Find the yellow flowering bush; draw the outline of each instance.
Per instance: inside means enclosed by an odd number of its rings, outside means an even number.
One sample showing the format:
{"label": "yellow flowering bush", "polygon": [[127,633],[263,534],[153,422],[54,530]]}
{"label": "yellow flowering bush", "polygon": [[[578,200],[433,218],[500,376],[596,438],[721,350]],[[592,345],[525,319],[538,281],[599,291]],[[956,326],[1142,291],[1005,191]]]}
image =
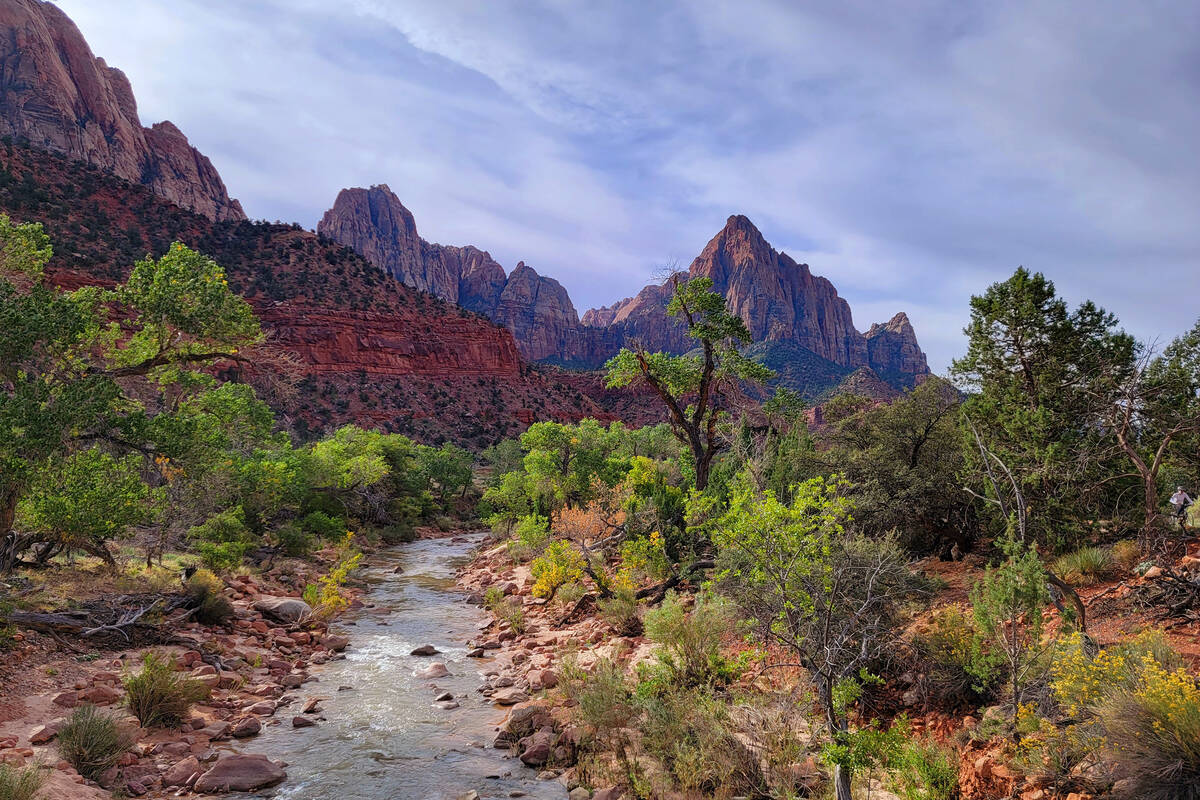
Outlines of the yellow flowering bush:
{"label": "yellow flowering bush", "polygon": [[579,551],[569,542],[558,540],[547,545],[542,555],[534,560],[531,565],[531,574],[535,581],[531,591],[535,597],[553,597],[554,593],[563,585],[581,580],[584,574],[585,561]]}
{"label": "yellow flowering bush", "polygon": [[362,553],[353,549],[353,533],[348,531],[340,547],[341,555],[333,569],[328,574],[318,578],[317,584],[308,584],[302,596],[314,609],[314,615],[323,618],[329,618],[345,610],[349,604],[349,599],[344,589],[347,578],[358,566],[362,558]]}
{"label": "yellow flowering bush", "polygon": [[1082,635],[1075,633],[1065,638],[1056,653],[1051,668],[1051,686],[1059,703],[1068,715],[1077,716],[1086,714],[1115,690],[1132,686],[1141,675],[1145,663],[1153,663],[1162,668],[1171,669],[1176,665],[1177,659],[1160,631],[1149,629],[1125,643],[1101,650],[1093,657],[1087,656]]}

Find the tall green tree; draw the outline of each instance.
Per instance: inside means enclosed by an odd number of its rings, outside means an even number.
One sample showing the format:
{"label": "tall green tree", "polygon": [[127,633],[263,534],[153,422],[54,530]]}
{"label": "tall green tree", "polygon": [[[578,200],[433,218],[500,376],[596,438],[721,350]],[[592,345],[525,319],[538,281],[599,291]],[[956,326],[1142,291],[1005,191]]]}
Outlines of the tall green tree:
{"label": "tall green tree", "polygon": [[770,369],[744,357],[739,349],[751,342],[751,335],[743,320],[729,310],[722,295],[712,290],[713,281],[706,277],[685,278],[675,274],[672,278],[674,294],[667,308],[667,314],[682,321],[690,337],[696,340],[701,354],[672,355],[664,352],[650,352],[641,347],[624,348],[606,364],[609,388],[638,384],[647,385],[666,407],[673,433],[691,454],[696,489],[707,489],[714,459],[728,445],[717,429],[723,403],[728,404],[740,381],[763,382],[774,376]]}
{"label": "tall green tree", "polygon": [[72,291],[61,290],[46,280],[45,269],[54,252],[39,223],[14,224],[6,215],[0,219],[0,374],[0,571],[11,569],[26,549],[44,539],[39,530],[15,530],[17,507],[39,475],[77,451],[93,447],[149,456],[157,452],[147,420],[161,409],[151,407],[170,385],[192,394],[201,383],[187,377],[210,363],[245,360],[246,350],[262,343],[261,329],[248,304],[229,290],[223,271],[214,261],[176,242],[162,258],[137,262],[126,282],[110,290],[88,287]]}
{"label": "tall green tree", "polygon": [[969,342],[967,355],[953,363],[952,373],[972,393],[963,408],[970,426],[964,451],[968,468],[980,477],[987,469],[974,437],[1012,470],[1029,505],[1031,530],[1041,540],[1060,545],[1076,537],[1088,512],[1088,501],[1111,473],[1107,446],[1097,420],[1096,386],[1106,370],[1124,376],[1134,365],[1134,340],[1119,328],[1116,318],[1087,300],[1072,311],[1056,293],[1054,284],[1042,275],[1020,268],[1008,280],[995,284],[971,300],[971,320],[965,331]]}

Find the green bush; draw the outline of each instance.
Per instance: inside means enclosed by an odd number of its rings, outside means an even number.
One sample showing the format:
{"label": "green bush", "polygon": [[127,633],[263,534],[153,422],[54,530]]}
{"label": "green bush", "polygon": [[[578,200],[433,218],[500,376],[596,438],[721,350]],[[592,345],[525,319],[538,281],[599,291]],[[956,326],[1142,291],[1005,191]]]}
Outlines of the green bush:
{"label": "green bush", "polygon": [[909,738],[902,746],[898,755],[889,765],[894,791],[904,800],[958,800],[958,757],[954,750],[943,746],[932,739]]}
{"label": "green bush", "polygon": [[277,546],[288,556],[301,557],[310,554],[316,545],[316,538],[310,533],[294,523],[285,523],[273,532],[273,537]]}
{"label": "green bush", "polygon": [[629,726],[634,719],[638,711],[623,671],[619,665],[609,659],[598,660],[590,672],[580,669],[571,657],[563,661],[560,679],[560,684],[566,697],[574,703],[573,715],[577,721],[595,733],[611,732]]}
{"label": "green bush", "polygon": [[912,642],[925,676],[925,687],[931,698],[948,707],[964,702],[976,706],[994,695],[1004,675],[998,664],[984,658],[979,646],[980,638],[974,618],[954,605],[934,610],[925,626],[914,634]]}
{"label": "green bush", "polygon": [[45,767],[37,765],[19,768],[0,763],[0,800],[33,800],[48,778],[48,773]]}
{"label": "green bush", "polygon": [[84,705],[76,708],[68,721],[58,733],[57,746],[62,757],[86,778],[94,779],[117,764],[122,755],[129,750],[133,743],[133,737],[121,728],[116,716],[98,709],[92,705]]}
{"label": "green bush", "polygon": [[339,541],[344,537],[348,527],[346,521],[340,517],[334,516],[321,511],[312,511],[299,520],[301,528],[308,533],[320,539],[333,542]]}
{"label": "green bush", "polygon": [[1105,548],[1089,546],[1061,556],[1054,562],[1053,569],[1059,578],[1074,586],[1086,586],[1111,577],[1115,571],[1115,563],[1112,553]]}
{"label": "green bush", "polygon": [[124,686],[127,693],[126,702],[131,712],[144,727],[177,727],[183,720],[194,703],[207,697],[209,689],[199,681],[185,677],[176,672],[168,659],[153,653],[149,653],[144,657],[141,672],[124,679]]}
{"label": "green bush", "polygon": [[637,635],[641,626],[637,608],[636,596],[634,590],[630,587],[621,586],[614,590],[612,597],[600,599],[598,605],[602,618],[609,623],[618,634],[628,636]]}
{"label": "green bush", "polygon": [[728,681],[732,676],[729,663],[722,657],[720,649],[722,638],[734,630],[733,614],[727,604],[719,597],[698,595],[690,614],[685,609],[677,593],[669,592],[659,608],[648,612],[645,617],[645,630],[650,639],[661,645],[658,655],[660,663],[669,671],[677,683],[684,686],[696,686]]}
{"label": "green bush", "polygon": [[202,568],[196,571],[187,582],[186,589],[196,609],[194,616],[196,620],[204,624],[217,625],[223,624],[235,615],[234,608],[223,592],[224,582],[210,570]]}
{"label": "green bush", "polygon": [[190,529],[188,535],[192,542],[195,550],[207,567],[215,571],[225,571],[234,569],[241,565],[244,556],[254,545],[254,541],[247,527],[244,512],[241,506],[235,506],[211,517],[203,523]]}
{"label": "green bush", "polygon": [[530,561],[541,553],[549,543],[551,538],[548,518],[539,515],[533,514],[522,517],[518,522],[515,531],[515,539],[507,544],[506,548],[509,555],[514,561],[521,562]]}

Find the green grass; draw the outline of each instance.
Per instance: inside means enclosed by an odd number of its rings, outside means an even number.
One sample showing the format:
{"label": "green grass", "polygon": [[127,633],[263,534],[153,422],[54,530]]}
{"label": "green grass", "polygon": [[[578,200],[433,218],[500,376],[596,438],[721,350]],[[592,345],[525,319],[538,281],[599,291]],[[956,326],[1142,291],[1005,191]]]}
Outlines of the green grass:
{"label": "green grass", "polygon": [[1112,553],[1108,549],[1099,547],[1085,547],[1059,557],[1053,564],[1054,572],[1064,581],[1075,586],[1086,586],[1111,577],[1117,569]]}
{"label": "green grass", "polygon": [[0,763],[0,800],[33,800],[46,781],[48,776],[46,768],[36,765],[19,768]]}

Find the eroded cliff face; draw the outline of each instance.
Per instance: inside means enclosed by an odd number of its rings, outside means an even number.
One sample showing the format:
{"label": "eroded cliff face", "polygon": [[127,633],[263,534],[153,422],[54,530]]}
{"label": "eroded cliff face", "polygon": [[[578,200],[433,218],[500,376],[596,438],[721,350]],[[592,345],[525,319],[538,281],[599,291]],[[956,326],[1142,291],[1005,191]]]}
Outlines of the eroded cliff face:
{"label": "eroded cliff face", "polygon": [[[396,279],[485,315],[512,331],[522,355],[528,359],[591,368],[599,367],[632,339],[651,349],[682,353],[695,346],[680,323],[665,313],[673,290],[671,281],[645,287],[635,296],[579,315],[563,286],[521,262],[509,276],[485,251],[428,243],[420,238],[412,215],[386,185],[343,190],[318,227],[320,233],[350,247]],[[812,274],[809,267],[772,248],[748,217],[734,214],[680,277],[708,277],[726,297],[731,309],[745,320],[755,342],[794,345],[842,368],[870,367],[897,385],[910,385],[929,371],[911,326],[903,313],[862,335],[854,326],[850,307],[829,280]]]}
{"label": "eroded cliff face", "polygon": [[246,219],[240,204],[229,197],[221,178],[209,160],[188,143],[187,138],[169,121],[142,128],[130,83],[124,74],[95,56],[73,22],[54,5],[38,0],[0,0],[0,134],[27,141],[35,147],[56,151],[94,165],[127,180],[145,185],[162,198],[214,220]]}

